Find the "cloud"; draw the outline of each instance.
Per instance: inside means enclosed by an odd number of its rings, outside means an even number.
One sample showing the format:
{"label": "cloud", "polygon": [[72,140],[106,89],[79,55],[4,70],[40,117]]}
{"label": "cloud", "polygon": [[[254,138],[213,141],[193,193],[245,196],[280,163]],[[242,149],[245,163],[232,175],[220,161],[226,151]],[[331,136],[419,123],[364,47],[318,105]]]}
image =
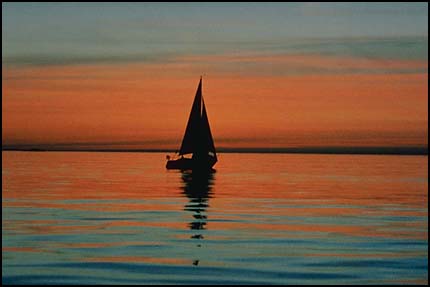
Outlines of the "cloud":
{"label": "cloud", "polygon": [[131,55],[117,55],[113,54],[109,55],[82,55],[38,54],[31,54],[27,55],[18,55],[2,58],[2,64],[16,66],[24,65],[27,66],[57,66],[87,64],[112,64],[119,63],[142,62],[149,63],[162,61],[167,62],[172,57],[168,54],[160,55],[145,55],[141,54]]}
{"label": "cloud", "polygon": [[[176,63],[201,64],[211,64],[208,69],[215,67],[222,70],[236,72],[255,70],[256,72],[289,74],[323,73],[334,72],[349,73],[374,72],[378,73],[401,72],[426,72],[428,67],[416,63],[428,60],[428,37],[403,37],[401,38],[354,38],[332,39],[313,39],[262,43],[254,42],[226,42],[213,45],[209,42],[188,50],[187,45],[193,45],[184,43],[184,47],[175,51],[162,50],[155,52],[145,52],[137,53],[108,50],[102,47],[98,50],[91,50],[86,53],[40,53],[34,52],[23,54],[3,55],[2,64],[6,66],[51,66],[109,64],[128,64],[132,63],[153,64],[172,64]],[[320,65],[317,61],[313,64],[310,60],[317,60],[316,57],[324,57],[329,61],[324,65]],[[402,64],[403,70],[395,61]],[[353,58],[358,59],[352,64]],[[347,64],[344,59],[350,59]],[[297,61],[300,57],[304,61]],[[218,59],[212,63],[211,59]],[[408,66],[403,63],[413,64]],[[340,59],[337,63],[334,59]],[[235,66],[230,64],[239,64]]]}

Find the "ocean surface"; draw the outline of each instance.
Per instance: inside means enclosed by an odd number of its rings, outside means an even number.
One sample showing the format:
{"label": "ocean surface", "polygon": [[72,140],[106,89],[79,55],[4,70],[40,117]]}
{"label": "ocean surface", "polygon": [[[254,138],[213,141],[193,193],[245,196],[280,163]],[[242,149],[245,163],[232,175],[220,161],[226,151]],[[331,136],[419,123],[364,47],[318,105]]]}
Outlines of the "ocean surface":
{"label": "ocean surface", "polygon": [[165,170],[165,153],[42,152],[9,152],[2,152],[2,284],[428,284],[428,156],[280,154],[220,154],[215,174],[203,176]]}

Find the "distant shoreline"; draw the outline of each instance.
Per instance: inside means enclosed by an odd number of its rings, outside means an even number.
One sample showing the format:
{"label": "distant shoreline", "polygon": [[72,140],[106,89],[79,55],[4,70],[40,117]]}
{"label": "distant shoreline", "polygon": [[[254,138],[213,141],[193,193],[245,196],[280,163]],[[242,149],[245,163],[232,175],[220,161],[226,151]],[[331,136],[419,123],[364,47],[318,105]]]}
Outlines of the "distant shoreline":
{"label": "distant shoreline", "polygon": [[[379,155],[428,155],[428,147],[300,147],[296,148],[218,148],[217,153],[266,153],[289,154],[336,154]],[[8,147],[2,147],[2,151],[53,152],[124,152],[147,153],[163,152],[166,153],[174,153],[178,150],[166,149],[70,149],[40,148]]]}

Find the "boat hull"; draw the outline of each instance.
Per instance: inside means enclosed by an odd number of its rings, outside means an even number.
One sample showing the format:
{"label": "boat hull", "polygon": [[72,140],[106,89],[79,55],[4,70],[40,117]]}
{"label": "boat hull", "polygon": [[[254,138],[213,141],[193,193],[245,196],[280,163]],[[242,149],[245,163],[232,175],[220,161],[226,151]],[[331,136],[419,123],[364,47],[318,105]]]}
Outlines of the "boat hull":
{"label": "boat hull", "polygon": [[166,168],[168,169],[189,170],[211,170],[212,168],[215,164],[217,160],[214,158],[210,157],[206,160],[202,161],[198,161],[194,159],[186,158],[182,158],[174,160],[168,160],[166,164]]}

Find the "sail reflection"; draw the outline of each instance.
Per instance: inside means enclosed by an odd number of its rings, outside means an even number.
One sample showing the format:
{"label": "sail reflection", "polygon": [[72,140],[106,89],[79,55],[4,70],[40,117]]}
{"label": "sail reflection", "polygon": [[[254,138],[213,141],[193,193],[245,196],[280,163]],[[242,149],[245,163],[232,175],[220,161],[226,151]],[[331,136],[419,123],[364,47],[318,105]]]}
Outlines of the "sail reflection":
{"label": "sail reflection", "polygon": [[[185,205],[184,210],[193,212],[193,216],[195,220],[190,223],[189,226],[191,230],[202,230],[206,229],[207,219],[206,210],[209,205],[208,202],[211,196],[212,192],[212,188],[214,184],[214,173],[202,173],[182,172],[181,174],[182,180],[184,184],[183,186],[184,194],[189,198],[189,202]],[[192,236],[192,238],[203,238],[202,234],[197,234]]]}
{"label": "sail reflection", "polygon": [[[194,172],[185,172],[181,172],[181,177],[184,184],[182,188],[189,201],[184,207],[184,210],[192,212],[194,220],[188,224],[189,228],[196,231],[190,238],[199,240],[204,238],[202,230],[206,230],[207,220],[207,216],[206,211],[209,206],[209,198],[211,198],[212,193],[212,189],[215,179],[213,172],[198,173]],[[194,260],[192,265],[199,265],[199,260]],[[197,243],[197,247],[201,247],[201,245]]]}

